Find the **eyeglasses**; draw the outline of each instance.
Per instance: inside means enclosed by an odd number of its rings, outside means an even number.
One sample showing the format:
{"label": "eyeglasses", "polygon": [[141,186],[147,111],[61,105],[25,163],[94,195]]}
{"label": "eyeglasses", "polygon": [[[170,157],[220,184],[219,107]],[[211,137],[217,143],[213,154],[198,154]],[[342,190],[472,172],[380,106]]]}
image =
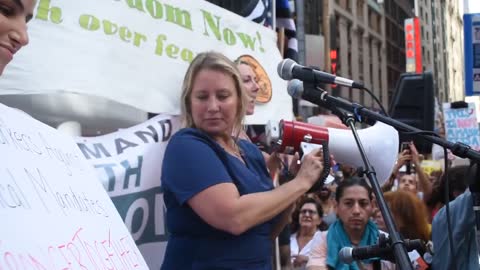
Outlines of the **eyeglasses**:
{"label": "eyeglasses", "polygon": [[317,214],[317,211],[312,210],[308,209],[304,209],[300,211],[300,214],[306,215],[308,213],[309,215],[313,215]]}

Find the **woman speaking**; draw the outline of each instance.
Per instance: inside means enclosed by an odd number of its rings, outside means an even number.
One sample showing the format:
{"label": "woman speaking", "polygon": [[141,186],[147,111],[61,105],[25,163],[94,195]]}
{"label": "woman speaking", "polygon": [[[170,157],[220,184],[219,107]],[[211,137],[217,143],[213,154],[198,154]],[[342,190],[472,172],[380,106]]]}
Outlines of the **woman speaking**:
{"label": "woman speaking", "polygon": [[316,150],[305,156],[301,166],[295,178],[285,184],[275,188],[267,170],[263,156],[254,144],[233,135],[241,130],[248,100],[243,89],[241,78],[235,64],[222,54],[211,52],[200,53],[193,61],[186,72],[182,88],[181,102],[184,127],[172,137],[166,149],[162,170],[162,183],[164,190],[164,198],[167,209],[166,219],[169,237],[162,269],[272,269],[272,241],[287,221],[291,205],[318,180],[323,170],[321,150]]}

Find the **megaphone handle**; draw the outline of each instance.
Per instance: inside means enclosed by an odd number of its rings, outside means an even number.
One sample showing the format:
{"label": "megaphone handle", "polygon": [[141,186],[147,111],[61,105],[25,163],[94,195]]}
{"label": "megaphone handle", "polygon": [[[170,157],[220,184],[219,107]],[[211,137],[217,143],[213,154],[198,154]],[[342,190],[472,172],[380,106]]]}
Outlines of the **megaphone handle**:
{"label": "megaphone handle", "polygon": [[312,186],[308,192],[308,193],[320,191],[323,186],[325,181],[329,175],[331,166],[330,161],[330,156],[328,146],[328,142],[323,140],[321,143],[322,147],[323,155],[323,171],[320,177],[316,183]]}

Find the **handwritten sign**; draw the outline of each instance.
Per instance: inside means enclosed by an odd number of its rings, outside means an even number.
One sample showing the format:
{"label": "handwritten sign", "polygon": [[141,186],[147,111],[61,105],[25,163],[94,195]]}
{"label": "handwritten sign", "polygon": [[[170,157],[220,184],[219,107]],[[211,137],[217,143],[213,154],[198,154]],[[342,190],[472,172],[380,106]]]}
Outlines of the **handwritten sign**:
{"label": "handwritten sign", "polygon": [[1,218],[0,235],[0,269],[148,269],[145,262],[113,204],[96,176],[92,167],[88,164],[72,138],[60,133],[56,130],[37,121],[22,112],[0,104],[0,214]]}
{"label": "handwritten sign", "polygon": [[454,142],[461,142],[466,144],[476,150],[480,150],[480,135],[479,128],[476,117],[475,103],[468,103],[468,108],[457,108],[453,109],[450,107],[450,103],[444,103],[443,105],[445,126],[447,140]]}
{"label": "handwritten sign", "polygon": [[119,212],[150,269],[159,269],[163,261],[167,240],[167,235],[165,221],[165,208],[161,183],[161,170],[165,149],[170,138],[180,127],[179,117],[167,115],[159,115],[141,124],[106,135],[94,137],[76,137],[77,145],[85,157],[96,171],[99,179]]}

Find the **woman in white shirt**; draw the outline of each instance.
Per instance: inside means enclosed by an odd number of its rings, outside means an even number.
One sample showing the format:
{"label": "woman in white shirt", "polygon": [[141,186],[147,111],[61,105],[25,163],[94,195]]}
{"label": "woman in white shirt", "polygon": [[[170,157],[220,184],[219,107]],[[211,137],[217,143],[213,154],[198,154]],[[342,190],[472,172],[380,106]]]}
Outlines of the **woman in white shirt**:
{"label": "woman in white shirt", "polygon": [[292,229],[293,233],[290,239],[290,244],[292,264],[296,269],[305,269],[305,266],[308,261],[308,257],[312,244],[316,238],[320,237],[320,230],[324,225],[322,220],[323,212],[320,202],[314,198],[305,196],[305,197],[301,199],[298,205],[298,211],[295,212],[292,223]]}

